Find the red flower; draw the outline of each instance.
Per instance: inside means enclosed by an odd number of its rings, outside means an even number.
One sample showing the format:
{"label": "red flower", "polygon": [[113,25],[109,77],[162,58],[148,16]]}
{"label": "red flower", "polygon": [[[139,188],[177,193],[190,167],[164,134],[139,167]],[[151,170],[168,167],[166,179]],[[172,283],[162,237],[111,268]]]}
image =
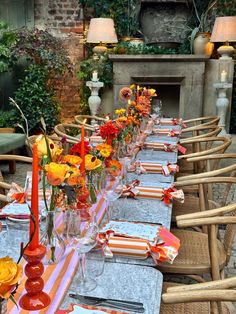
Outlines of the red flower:
{"label": "red flower", "polygon": [[[70,152],[70,154],[75,155],[80,155],[81,153],[81,142],[79,142],[75,144],[71,147]],[[85,154],[88,154],[90,151],[90,147],[89,142],[85,141],[84,144]]]}
{"label": "red flower", "polygon": [[100,134],[103,139],[107,139],[112,140],[116,138],[119,132],[119,129],[116,124],[111,121],[108,121],[108,122],[101,126],[100,127]]}

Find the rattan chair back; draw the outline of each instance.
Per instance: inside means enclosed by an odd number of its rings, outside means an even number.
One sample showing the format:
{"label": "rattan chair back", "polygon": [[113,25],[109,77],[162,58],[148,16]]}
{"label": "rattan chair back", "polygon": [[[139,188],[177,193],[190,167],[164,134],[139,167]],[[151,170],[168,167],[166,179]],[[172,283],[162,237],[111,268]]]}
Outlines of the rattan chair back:
{"label": "rattan chair back", "polygon": [[214,125],[218,125],[220,118],[220,117],[212,115],[213,116],[198,117],[200,118],[187,119],[182,122],[188,125],[186,126],[188,127],[195,126],[202,125],[200,126]]}
{"label": "rattan chair back", "polygon": [[215,125],[199,125],[197,126],[186,128],[182,130],[180,143],[184,143],[185,139],[194,139],[206,137],[210,137],[217,136],[220,132],[222,130],[219,126]]}

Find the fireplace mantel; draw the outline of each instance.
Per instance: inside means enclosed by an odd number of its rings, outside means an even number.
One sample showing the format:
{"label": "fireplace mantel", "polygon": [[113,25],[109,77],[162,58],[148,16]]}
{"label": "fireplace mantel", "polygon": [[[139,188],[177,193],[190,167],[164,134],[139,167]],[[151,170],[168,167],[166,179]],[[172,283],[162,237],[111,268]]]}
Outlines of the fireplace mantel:
{"label": "fireplace mantel", "polygon": [[140,55],[109,55],[110,60],[114,62],[206,62],[209,58],[208,56],[202,55],[171,55],[162,54],[158,55],[142,54],[138,54]]}
{"label": "fireplace mantel", "polygon": [[158,93],[158,85],[165,85],[169,86],[169,93],[171,93],[171,85],[179,85],[180,91],[178,100],[177,98],[175,104],[178,114],[185,119],[197,117],[203,115],[203,96],[205,76],[205,66],[206,62],[209,58],[202,55],[109,55],[110,60],[113,62],[113,86],[114,104],[118,107],[120,102],[119,95],[119,90],[123,87],[134,83],[147,86],[155,85]]}

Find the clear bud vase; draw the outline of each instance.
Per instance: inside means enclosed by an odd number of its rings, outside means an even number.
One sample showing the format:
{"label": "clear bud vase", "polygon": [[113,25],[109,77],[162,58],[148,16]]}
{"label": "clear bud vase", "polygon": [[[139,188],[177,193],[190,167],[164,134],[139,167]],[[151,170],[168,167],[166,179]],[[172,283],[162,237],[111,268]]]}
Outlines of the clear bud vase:
{"label": "clear bud vase", "polygon": [[1,299],[0,302],[0,314],[7,314],[7,304],[8,300],[6,299]]}
{"label": "clear bud vase", "polygon": [[46,217],[46,227],[40,241],[42,245],[46,246],[46,254],[43,260],[44,265],[45,264],[55,264],[59,262],[64,255],[66,247],[63,239],[58,233],[56,230],[55,219],[56,212],[54,211],[48,211]]}
{"label": "clear bud vase", "polygon": [[71,207],[64,212],[63,222],[64,224],[63,231],[63,235],[66,240],[69,245],[75,236],[76,238],[80,233],[81,218],[80,211]]}

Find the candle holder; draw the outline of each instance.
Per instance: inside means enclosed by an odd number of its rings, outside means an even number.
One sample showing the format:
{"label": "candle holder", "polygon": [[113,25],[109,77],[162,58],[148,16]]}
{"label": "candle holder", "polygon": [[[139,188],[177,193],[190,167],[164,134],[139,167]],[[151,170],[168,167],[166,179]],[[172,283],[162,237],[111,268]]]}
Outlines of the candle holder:
{"label": "candle holder", "polygon": [[19,303],[21,307],[25,310],[31,311],[40,310],[48,306],[51,301],[49,295],[42,291],[44,286],[44,282],[41,277],[44,271],[44,267],[41,261],[46,253],[46,249],[43,245],[39,245],[36,249],[32,250],[26,249],[23,256],[27,262],[28,262],[25,267],[25,273],[28,278],[25,283],[25,288],[27,292],[26,294],[22,296]]}
{"label": "candle holder", "polygon": [[[86,86],[88,86],[91,92],[91,96],[88,99],[89,107],[92,115],[94,116],[98,113],[99,107],[101,103],[101,99],[98,94],[100,88],[104,86],[104,83],[102,82],[96,81],[87,81],[86,84]],[[96,123],[95,119],[92,119],[91,123],[92,125],[96,124]]]}

